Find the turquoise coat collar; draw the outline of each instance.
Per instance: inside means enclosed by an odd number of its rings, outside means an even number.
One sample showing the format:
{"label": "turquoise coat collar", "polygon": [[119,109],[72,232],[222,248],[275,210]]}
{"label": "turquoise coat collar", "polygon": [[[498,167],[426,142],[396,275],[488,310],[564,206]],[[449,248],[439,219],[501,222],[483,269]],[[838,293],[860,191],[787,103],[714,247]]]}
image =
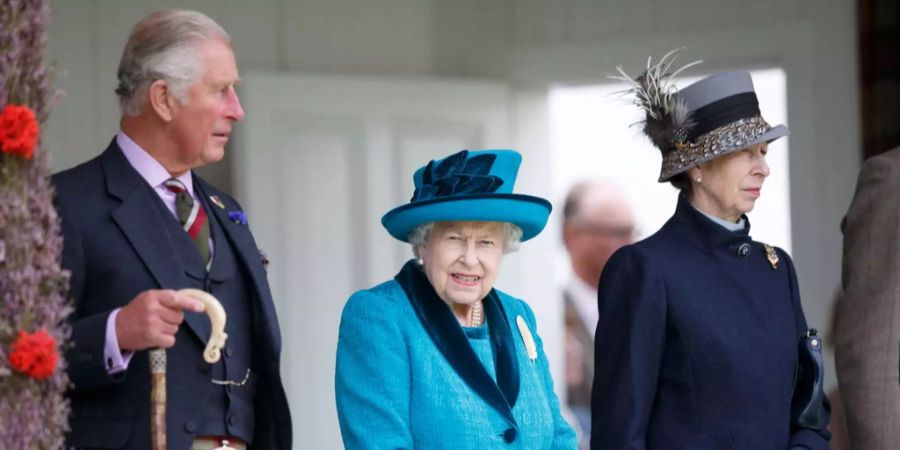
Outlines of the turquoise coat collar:
{"label": "turquoise coat collar", "polygon": [[491,290],[483,300],[484,309],[494,353],[497,379],[496,384],[471,347],[461,326],[446,303],[440,299],[420,267],[413,261],[408,261],[395,277],[408,298],[418,318],[435,345],[461,379],[487,403],[501,414],[514,427],[518,427],[511,410],[518,397],[520,386],[519,369],[513,337],[506,314],[495,290]]}

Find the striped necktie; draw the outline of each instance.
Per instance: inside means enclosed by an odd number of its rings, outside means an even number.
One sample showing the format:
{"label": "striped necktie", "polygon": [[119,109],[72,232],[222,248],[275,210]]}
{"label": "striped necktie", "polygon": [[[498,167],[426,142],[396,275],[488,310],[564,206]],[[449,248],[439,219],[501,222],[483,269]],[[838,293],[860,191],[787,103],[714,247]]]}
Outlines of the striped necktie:
{"label": "striped necktie", "polygon": [[210,228],[207,215],[200,202],[195,202],[183,183],[174,177],[164,182],[164,186],[171,192],[175,194],[175,201],[178,218],[183,228],[188,234],[194,245],[199,252],[203,262],[208,267],[211,255],[209,246]]}

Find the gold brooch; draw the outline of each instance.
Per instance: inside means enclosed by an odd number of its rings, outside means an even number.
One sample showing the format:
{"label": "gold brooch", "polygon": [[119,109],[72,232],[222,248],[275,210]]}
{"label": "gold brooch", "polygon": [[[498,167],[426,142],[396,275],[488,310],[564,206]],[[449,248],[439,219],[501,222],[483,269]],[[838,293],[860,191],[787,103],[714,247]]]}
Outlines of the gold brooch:
{"label": "gold brooch", "polygon": [[779,259],[774,247],[767,244],[764,244],[765,249],[767,258],[773,269],[773,270],[778,268]]}
{"label": "gold brooch", "polygon": [[211,197],[210,195],[210,200],[217,206],[221,209],[222,209],[226,208],[224,204],[217,195],[212,195]]}
{"label": "gold brooch", "polygon": [[537,351],[535,342],[531,333],[525,321],[520,314],[516,319],[516,320],[520,333],[522,336],[527,354],[531,361],[535,361],[537,358]]}

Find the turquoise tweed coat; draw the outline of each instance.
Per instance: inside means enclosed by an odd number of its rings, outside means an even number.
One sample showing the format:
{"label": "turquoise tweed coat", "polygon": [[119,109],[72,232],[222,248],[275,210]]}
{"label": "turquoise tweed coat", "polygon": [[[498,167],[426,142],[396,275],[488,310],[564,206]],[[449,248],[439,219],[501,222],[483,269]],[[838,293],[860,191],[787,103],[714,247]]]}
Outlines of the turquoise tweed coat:
{"label": "turquoise tweed coat", "polygon": [[[352,295],[343,310],[337,350],[335,386],[338,415],[346,449],[384,449],[407,448],[438,449],[576,449],[575,434],[562,417],[532,310],[522,301],[495,290],[484,300],[487,325],[483,330],[462,328],[448,307],[437,297],[420,268],[410,261],[395,279]],[[529,358],[517,321],[518,316],[523,319],[537,346],[537,359]]]}

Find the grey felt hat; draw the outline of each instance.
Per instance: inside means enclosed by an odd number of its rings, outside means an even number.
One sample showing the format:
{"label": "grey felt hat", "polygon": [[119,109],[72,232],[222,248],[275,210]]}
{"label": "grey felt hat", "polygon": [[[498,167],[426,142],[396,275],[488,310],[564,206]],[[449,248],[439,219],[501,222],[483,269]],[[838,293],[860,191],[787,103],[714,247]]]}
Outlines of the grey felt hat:
{"label": "grey felt hat", "polygon": [[679,91],[672,82],[673,78],[686,68],[696,65],[699,61],[691,63],[671,72],[677,49],[663,56],[655,65],[648,59],[646,70],[636,78],[631,77],[618,66],[619,76],[612,77],[630,84],[630,88],[626,92],[634,95],[634,103],[646,113],[646,119],[642,121],[643,131],[662,153],[663,158],[659,181],[664,182],[696,165],[735,151],[763,142],[769,142],[789,134],[788,129],[782,125],[772,127],[762,118],[750,74],[746,72],[731,72],[715,74],[702,79]]}
{"label": "grey felt hat", "polygon": [[687,109],[689,123],[686,139],[664,155],[659,181],[663,182],[693,166],[732,152],[763,142],[770,142],[790,134],[785,125],[770,126],[761,115],[751,77],[748,72],[727,72],[709,76],[681,90],[675,94],[676,101],[681,101]]}

